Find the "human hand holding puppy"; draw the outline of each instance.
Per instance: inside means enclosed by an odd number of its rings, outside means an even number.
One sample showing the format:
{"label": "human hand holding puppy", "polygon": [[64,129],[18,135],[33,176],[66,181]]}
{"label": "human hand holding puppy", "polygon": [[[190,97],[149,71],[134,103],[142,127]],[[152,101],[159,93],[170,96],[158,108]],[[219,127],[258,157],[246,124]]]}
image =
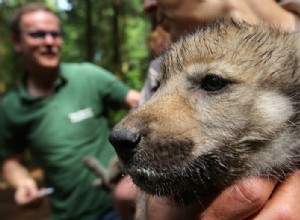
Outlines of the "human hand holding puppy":
{"label": "human hand holding puppy", "polygon": [[299,202],[300,194],[299,190],[300,178],[300,172],[296,171],[292,175],[288,177],[281,183],[277,185],[278,181],[271,179],[260,177],[253,177],[247,178],[228,188],[220,194],[212,201],[204,212],[200,214],[201,219],[250,219],[274,219],[272,220],[281,219],[300,219],[299,206],[300,208]]}
{"label": "human hand holding puppy", "polygon": [[179,207],[173,202],[165,198],[148,196],[147,201],[146,216],[146,220],[156,219],[157,220],[170,220],[185,219],[194,220],[198,219],[205,220],[211,220],[215,219],[222,220],[236,219],[234,220],[251,219],[270,219],[274,220],[279,219],[300,219],[299,206],[300,190],[299,192],[300,176],[300,172],[296,171],[277,186],[278,181],[273,179],[258,177],[250,177],[242,180],[228,188],[219,194],[207,199],[207,201],[201,204],[192,204],[185,208]]}

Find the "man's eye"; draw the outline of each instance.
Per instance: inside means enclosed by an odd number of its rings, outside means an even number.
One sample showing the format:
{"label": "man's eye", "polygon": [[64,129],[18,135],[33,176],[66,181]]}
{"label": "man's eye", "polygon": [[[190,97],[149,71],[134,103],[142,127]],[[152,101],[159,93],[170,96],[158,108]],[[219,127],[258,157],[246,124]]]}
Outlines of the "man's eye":
{"label": "man's eye", "polygon": [[61,36],[61,32],[59,31],[48,31],[50,32],[44,31],[31,31],[26,33],[31,37],[34,38],[44,39],[47,35],[49,35],[54,38],[60,38]]}
{"label": "man's eye", "polygon": [[45,34],[44,32],[38,32],[40,31],[36,32],[29,32],[28,35],[34,38],[42,38],[46,35]]}
{"label": "man's eye", "polygon": [[216,75],[212,74],[207,74],[201,81],[201,88],[207,91],[211,92],[220,90],[225,87],[228,83],[229,82],[220,77]]}

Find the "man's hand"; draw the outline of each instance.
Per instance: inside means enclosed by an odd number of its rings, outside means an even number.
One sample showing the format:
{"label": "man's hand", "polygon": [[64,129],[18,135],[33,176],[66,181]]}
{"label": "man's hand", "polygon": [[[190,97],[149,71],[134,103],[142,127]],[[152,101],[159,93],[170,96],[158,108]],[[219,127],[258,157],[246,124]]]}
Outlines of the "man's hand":
{"label": "man's hand", "polygon": [[19,184],[17,188],[16,189],[15,196],[15,200],[18,205],[24,207],[34,205],[39,202],[40,198],[41,198],[39,195],[39,191],[34,180],[29,178],[24,180],[23,181],[23,182]]}
{"label": "man's hand", "polygon": [[30,175],[27,169],[23,166],[21,162],[23,158],[22,155],[16,155],[16,156],[8,159],[4,161],[2,169],[3,173],[3,176],[10,185],[16,190],[15,193],[15,200],[17,204],[23,207],[34,206],[41,202],[41,197],[42,199],[43,195],[41,192],[44,190],[39,190],[35,181]]}
{"label": "man's hand", "polygon": [[180,220],[184,219],[195,220],[233,220],[248,220],[252,219],[261,220],[270,219],[274,220],[285,219],[300,219],[300,171],[296,171],[290,176],[286,178],[282,183],[274,179],[261,177],[251,177],[242,180],[230,187],[226,189],[221,193],[204,201],[200,201],[189,205],[185,207],[180,207],[176,205],[171,201],[167,199],[158,197],[148,197],[146,211],[146,220],[156,219],[157,220]]}
{"label": "man's hand", "polygon": [[137,189],[136,187],[129,176],[126,176],[121,179],[112,192],[112,196],[114,201],[114,207],[117,213],[118,213],[122,220],[128,220],[133,219],[135,211],[135,202],[137,194]]}
{"label": "man's hand", "polygon": [[126,96],[125,101],[126,107],[128,107],[130,109],[135,109],[138,105],[140,98],[140,92],[139,92],[135,90],[131,89],[132,90],[129,90]]}
{"label": "man's hand", "polygon": [[300,183],[300,171],[295,171],[292,175],[288,177],[281,183],[276,187],[271,197],[267,202],[265,206],[257,213],[249,219],[254,219],[261,220],[268,219],[277,220],[282,219],[286,220],[289,219],[293,219],[297,220],[300,219],[300,187],[299,189]]}
{"label": "man's hand", "polygon": [[206,205],[206,209],[201,213],[199,219],[208,220],[212,219],[225,220],[233,219],[237,220],[241,219],[245,219],[262,209],[267,202],[273,191],[277,183],[277,181],[273,179],[260,177],[250,177],[240,181],[236,184],[226,189],[215,197]]}

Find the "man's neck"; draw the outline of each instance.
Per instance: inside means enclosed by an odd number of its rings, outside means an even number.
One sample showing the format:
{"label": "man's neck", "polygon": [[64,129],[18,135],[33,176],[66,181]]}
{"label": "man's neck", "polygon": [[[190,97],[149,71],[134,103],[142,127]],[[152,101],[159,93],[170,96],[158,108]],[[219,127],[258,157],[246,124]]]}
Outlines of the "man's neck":
{"label": "man's neck", "polygon": [[49,96],[53,94],[54,88],[54,84],[57,78],[59,73],[58,69],[54,69],[50,70],[30,71],[28,73],[27,80],[26,84],[28,93],[32,96],[35,97],[40,97]]}

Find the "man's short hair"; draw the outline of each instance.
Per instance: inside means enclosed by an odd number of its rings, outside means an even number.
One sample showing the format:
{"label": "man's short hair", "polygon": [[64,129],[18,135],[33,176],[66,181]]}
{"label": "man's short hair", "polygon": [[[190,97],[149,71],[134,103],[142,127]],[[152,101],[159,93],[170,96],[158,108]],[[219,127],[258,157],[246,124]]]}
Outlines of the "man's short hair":
{"label": "man's short hair", "polygon": [[21,33],[20,27],[20,23],[21,17],[25,14],[32,12],[39,11],[45,11],[54,14],[56,17],[56,15],[50,8],[45,5],[41,3],[29,3],[24,5],[15,11],[11,18],[10,23],[10,30],[12,34],[18,37]]}

